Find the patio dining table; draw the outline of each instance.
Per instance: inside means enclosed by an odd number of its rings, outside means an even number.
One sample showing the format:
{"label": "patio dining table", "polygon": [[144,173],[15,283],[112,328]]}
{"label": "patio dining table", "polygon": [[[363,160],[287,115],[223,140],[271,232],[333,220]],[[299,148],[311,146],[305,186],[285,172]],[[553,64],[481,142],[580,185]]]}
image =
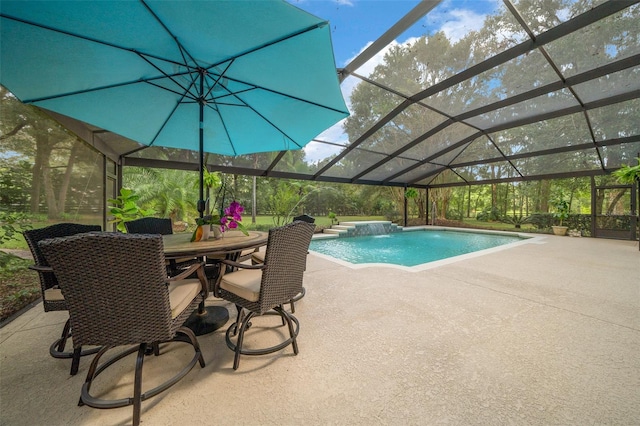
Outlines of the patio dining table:
{"label": "patio dining table", "polygon": [[[210,282],[218,275],[220,266],[220,260],[225,259],[236,260],[242,251],[258,248],[267,244],[268,232],[250,231],[248,236],[239,231],[227,231],[219,239],[211,238],[203,241],[191,242],[191,233],[182,233],[163,235],[164,254],[166,259],[182,258],[192,256],[206,259],[208,267],[207,274]],[[229,311],[224,306],[204,306],[204,300],[199,309],[189,319],[185,324],[197,335],[203,335],[214,331],[226,324],[229,318]]]}

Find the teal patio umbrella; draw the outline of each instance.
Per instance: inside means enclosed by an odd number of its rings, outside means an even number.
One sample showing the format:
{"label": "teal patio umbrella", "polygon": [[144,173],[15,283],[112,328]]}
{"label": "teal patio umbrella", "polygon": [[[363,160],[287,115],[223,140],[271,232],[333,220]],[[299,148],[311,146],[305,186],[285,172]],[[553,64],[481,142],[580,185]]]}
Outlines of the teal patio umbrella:
{"label": "teal patio umbrella", "polygon": [[203,152],[234,155],[301,148],[321,132],[349,114],[340,91],[333,54],[328,23],[283,1],[173,1],[169,0],[111,1],[4,1],[0,2],[0,82],[23,102],[45,108],[127,137],[144,145],[188,149],[200,152],[200,198],[197,206],[201,216],[204,209],[202,181]]}
{"label": "teal patio umbrella", "polygon": [[[0,5],[0,82],[24,103],[36,105],[116,133],[145,145],[195,150],[200,154],[200,188],[198,211],[203,215],[203,152],[229,155],[299,149],[324,130],[349,114],[340,91],[333,55],[328,23],[283,1],[180,1],[176,0],[104,1],[2,1]],[[197,334],[204,334],[223,325],[229,317],[226,309],[205,308],[203,303],[191,326]]]}

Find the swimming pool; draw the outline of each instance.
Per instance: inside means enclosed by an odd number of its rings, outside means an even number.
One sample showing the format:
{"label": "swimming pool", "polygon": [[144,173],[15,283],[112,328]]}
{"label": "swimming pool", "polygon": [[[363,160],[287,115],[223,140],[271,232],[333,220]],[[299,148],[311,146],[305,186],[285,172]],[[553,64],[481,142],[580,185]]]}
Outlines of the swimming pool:
{"label": "swimming pool", "polygon": [[488,233],[457,231],[446,229],[431,230],[427,228],[415,231],[369,236],[325,239],[315,239],[311,242],[310,250],[314,252],[348,264],[357,265],[380,264],[398,265],[406,267],[413,267],[445,259],[449,259],[472,253],[479,253],[489,249],[520,243],[528,239],[518,234],[508,233]]}

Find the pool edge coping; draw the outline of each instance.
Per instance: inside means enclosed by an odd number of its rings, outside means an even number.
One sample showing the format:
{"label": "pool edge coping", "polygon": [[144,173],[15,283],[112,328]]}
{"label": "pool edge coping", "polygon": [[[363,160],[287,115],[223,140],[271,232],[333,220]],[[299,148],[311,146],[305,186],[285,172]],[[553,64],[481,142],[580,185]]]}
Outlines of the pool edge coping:
{"label": "pool edge coping", "polygon": [[[508,249],[525,244],[544,244],[544,240],[549,236],[520,232],[491,230],[460,228],[439,226],[421,225],[422,226],[407,227],[403,228],[401,232],[412,232],[421,230],[436,231],[449,231],[473,233],[517,236],[523,240],[498,246],[444,259],[429,262],[413,266],[406,266],[387,263],[368,263],[356,264],[311,250],[308,250],[314,255],[342,266],[352,269],[361,269],[373,267],[383,267],[403,270],[409,272],[418,272],[439,267],[472,258],[478,257]],[[315,234],[313,239],[341,238],[336,235],[331,235],[327,237],[315,237],[322,234]]]}

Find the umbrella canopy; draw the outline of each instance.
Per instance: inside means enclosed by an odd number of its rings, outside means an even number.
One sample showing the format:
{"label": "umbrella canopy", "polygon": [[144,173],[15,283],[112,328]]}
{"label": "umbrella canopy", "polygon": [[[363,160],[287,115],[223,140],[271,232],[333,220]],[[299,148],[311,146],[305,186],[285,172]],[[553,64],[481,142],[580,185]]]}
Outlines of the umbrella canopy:
{"label": "umbrella canopy", "polygon": [[301,148],[319,133],[349,114],[339,89],[328,23],[283,1],[145,1],[78,2],[74,1],[1,1],[1,82],[24,103],[37,105],[86,122],[145,144],[231,155]]}
{"label": "umbrella canopy", "polygon": [[282,1],[144,1],[2,1],[0,13],[0,82],[21,100],[86,122],[147,145],[199,150],[201,179],[198,209],[202,215],[204,207],[202,188],[203,152],[233,155],[301,148],[319,133],[348,115],[339,87],[333,55],[328,23]]}

